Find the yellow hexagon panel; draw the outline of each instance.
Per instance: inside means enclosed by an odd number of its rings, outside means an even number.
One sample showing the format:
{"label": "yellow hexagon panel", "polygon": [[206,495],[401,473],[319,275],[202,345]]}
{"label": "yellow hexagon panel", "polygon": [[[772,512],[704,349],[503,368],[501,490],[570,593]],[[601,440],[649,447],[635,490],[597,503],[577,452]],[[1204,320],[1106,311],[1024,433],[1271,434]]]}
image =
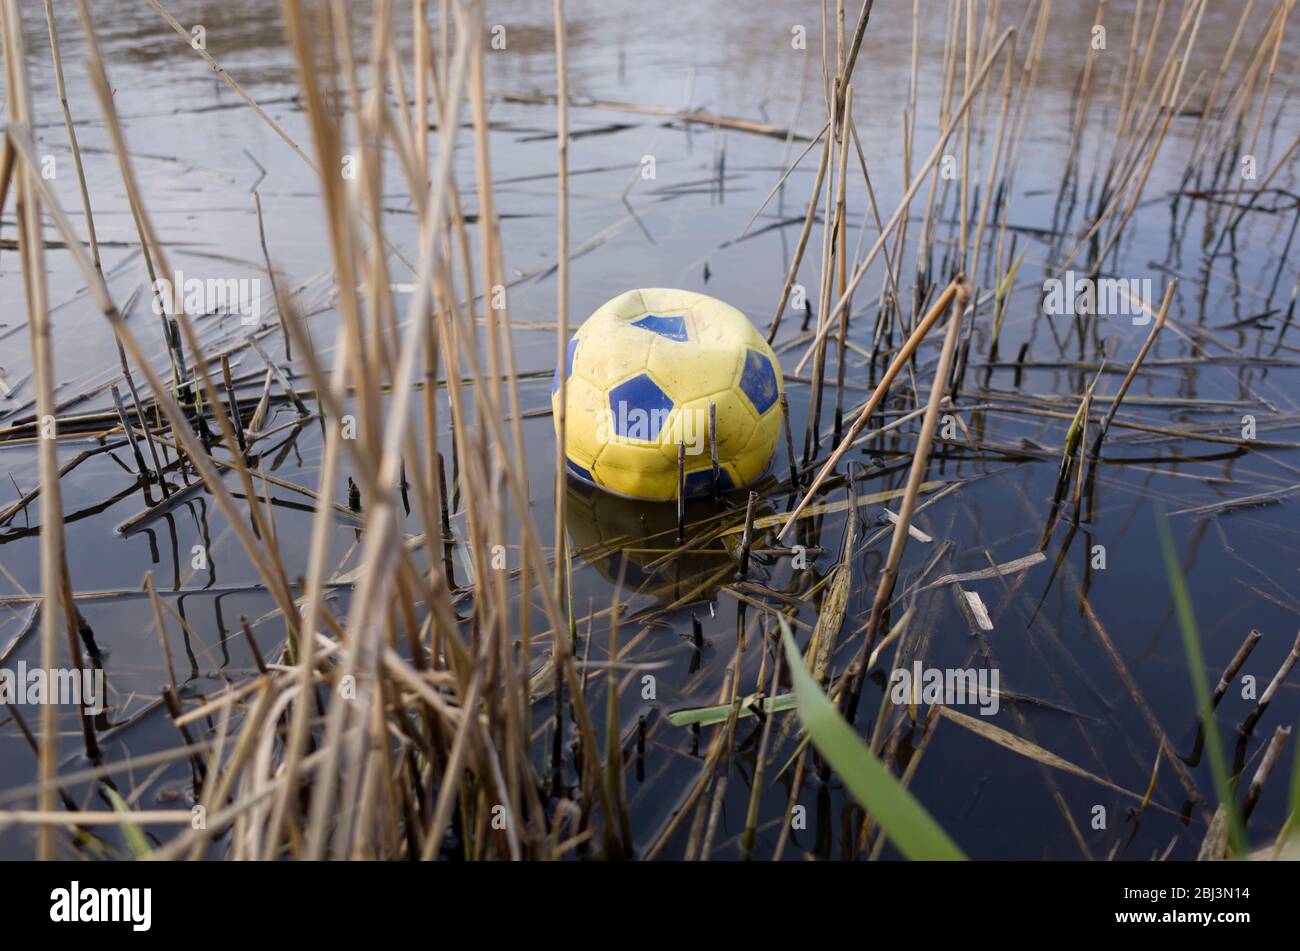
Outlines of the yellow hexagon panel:
{"label": "yellow hexagon panel", "polygon": [[611,319],[593,327],[589,320],[576,335],[577,347],[573,362],[574,375],[581,377],[600,387],[612,386],[634,375],[645,368],[654,337],[638,331],[625,322]]}
{"label": "yellow hexagon panel", "polygon": [[[608,425],[606,392],[576,375],[569,380],[567,387],[568,397],[566,409],[566,453],[585,468],[589,468],[608,441],[604,436],[604,430]],[[558,402],[558,392],[552,395],[553,413]]]}
{"label": "yellow hexagon panel", "polygon": [[677,443],[684,441],[687,447],[687,468],[691,467],[696,457],[711,458],[710,437],[708,427],[710,401],[715,405],[718,432],[717,437],[720,462],[730,461],[745,450],[755,427],[755,417],[740,394],[730,389],[681,404],[674,412],[660,436],[660,450],[675,466],[678,454]]}
{"label": "yellow hexagon panel", "polygon": [[730,386],[737,374],[739,355],[734,347],[701,345],[688,341],[682,342],[658,336],[651,346],[647,367],[654,376],[677,401],[686,401],[717,392]]}
{"label": "yellow hexagon panel", "polygon": [[605,446],[597,458],[592,471],[599,485],[617,494],[633,498],[665,502],[676,497],[677,472],[675,463],[670,467],[654,446],[612,442]]}
{"label": "yellow hexagon panel", "polygon": [[768,466],[781,439],[783,422],[779,407],[759,418],[745,447],[734,459],[740,484],[748,484],[762,475]]}

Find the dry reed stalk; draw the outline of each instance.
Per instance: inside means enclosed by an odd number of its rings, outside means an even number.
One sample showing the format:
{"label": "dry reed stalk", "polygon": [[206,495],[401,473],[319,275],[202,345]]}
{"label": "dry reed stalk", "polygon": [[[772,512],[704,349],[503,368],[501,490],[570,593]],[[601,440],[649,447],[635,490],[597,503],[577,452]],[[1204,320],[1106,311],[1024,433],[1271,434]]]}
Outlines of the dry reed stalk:
{"label": "dry reed stalk", "polygon": [[854,442],[888,392],[890,385],[920,344],[929,331],[964,290],[963,279],[959,276],[952,280],[895,356],[888,369],[855,421],[816,476],[791,514],[785,526],[777,536],[777,542],[783,541],[803,511],[811,502],[816,493]]}
{"label": "dry reed stalk", "polygon": [[[139,360],[139,348],[128,328],[121,324],[121,320],[107,295],[106,290],[85,256],[73,250],[93,295],[118,332],[127,348],[133,352],[149,380],[150,385],[160,397],[160,406],[171,419],[174,429],[181,442],[185,443],[193,461],[223,507],[227,507],[231,504],[219,480],[204,459],[202,449],[193,443],[193,436],[180,412],[166,396],[166,390],[145,363]],[[259,562],[257,545],[248,537],[240,540],[255,562]],[[51,210],[57,224],[67,233],[71,231],[55,204]],[[91,44],[92,63],[97,63],[97,55],[88,18],[84,18]],[[232,509],[228,509],[227,514],[237,534],[241,532],[240,522]],[[264,573],[273,595],[276,591],[274,574]],[[112,120],[111,102],[106,102],[106,113]],[[93,78],[102,78],[102,66],[98,74],[91,73]],[[97,89],[102,94],[104,90],[102,82]],[[116,122],[109,122],[115,130]],[[132,186],[128,176],[128,190]]]}
{"label": "dry reed stalk", "polygon": [[[565,488],[567,481],[565,446],[567,427],[567,382],[566,359],[569,331],[569,280],[568,109],[567,48],[564,0],[554,0],[554,32],[556,59],[557,103],[557,307],[556,366],[564,381],[559,391],[558,406],[554,414],[556,435],[555,514],[555,561],[554,596],[557,603],[562,601],[566,586],[565,573],[567,542],[567,495]],[[560,632],[556,630],[556,639],[560,640]]]}
{"label": "dry reed stalk", "polygon": [[[970,200],[968,194],[970,171],[971,110],[967,110],[962,119],[962,169],[959,187],[959,248],[956,267],[960,272],[974,275],[978,272],[968,271],[967,262]],[[974,63],[975,0],[966,0],[965,17],[965,33],[963,79],[965,96],[971,94],[972,71]],[[1014,58],[1014,35],[1007,62]],[[985,200],[984,207],[989,205]]]}
{"label": "dry reed stalk", "polygon": [[[337,476],[341,436],[340,426],[326,426],[316,505],[308,551],[306,582],[301,612],[302,626],[307,635],[299,640],[296,652],[291,653],[290,660],[296,661],[295,686],[300,700],[294,707],[284,752],[286,782],[283,793],[276,798],[261,855],[265,860],[274,857],[278,840],[286,815],[296,801],[297,781],[308,729],[310,706],[304,699],[311,686],[311,677],[315,662],[315,632],[321,614],[326,564],[333,524],[330,509],[328,488],[333,485]],[[347,361],[350,352],[346,335],[336,348],[333,382],[341,388],[346,380]],[[255,732],[246,727],[246,732],[253,736]]]}
{"label": "dry reed stalk", "polygon": [[[488,509],[490,524],[486,526],[486,533],[471,520],[471,543],[474,551],[486,550],[486,538],[500,538],[504,533],[504,514],[499,489],[507,486],[519,509],[525,544],[521,549],[525,566],[531,563],[543,564],[530,531],[530,515],[526,506],[526,480],[510,478],[513,468],[502,448],[507,441],[499,427],[499,395],[494,387],[487,387],[478,373],[477,362],[472,360],[474,385],[486,388],[479,407],[481,421],[495,438],[494,474],[489,477],[495,500]],[[541,843],[546,836],[541,823],[542,806],[532,785],[519,782],[519,776],[528,767],[524,747],[518,738],[524,733],[523,722],[525,701],[508,694],[504,703],[504,733],[507,745],[507,769],[512,779],[502,794],[510,796],[512,809],[519,812],[520,804],[514,797],[521,788],[529,795],[529,809],[539,819],[529,826],[535,843]],[[498,628],[495,643],[497,650],[494,659],[502,669],[508,669],[507,678],[519,684],[520,696],[524,696],[526,685],[523,669],[515,668],[506,633]],[[506,578],[503,573],[493,573],[493,614],[484,620],[500,625],[508,616]],[[460,237],[461,256],[468,262],[468,242],[464,238],[464,223],[458,205],[454,204],[455,227]],[[452,415],[463,418],[456,392],[452,389]],[[471,455],[463,460],[470,470],[477,469],[477,461]],[[489,361],[499,360],[499,353],[494,353],[494,343],[489,340]],[[481,86],[481,73],[471,76],[471,86]],[[511,380],[511,399],[517,408],[517,393]],[[457,315],[451,329],[459,325],[461,319]],[[481,88],[471,96],[481,99]],[[512,351],[507,351],[511,367],[513,363]],[[473,280],[467,269],[466,285]],[[516,436],[516,449],[521,440]],[[468,318],[473,325],[473,313]]]}
{"label": "dry reed stalk", "polygon": [[1256,0],[1247,0],[1221,60],[1203,110],[1189,151],[1185,175],[1189,177],[1193,169],[1202,158],[1202,142],[1208,149],[1208,142],[1205,138],[1211,116],[1215,114],[1218,97],[1228,70],[1254,8]]}
{"label": "dry reed stalk", "polygon": [[750,216],[738,237],[742,238],[746,236],[755,221],[771,201],[781,190],[790,176],[798,167],[810,151],[820,142],[830,127],[830,120],[827,120],[815,137],[811,139],[800,154],[786,168],[764,199]]}
{"label": "dry reed stalk", "polygon": [[[458,386],[459,377],[453,365],[449,370],[449,378],[452,385],[450,391],[452,401],[453,415],[457,416],[459,428],[465,428],[460,424],[464,422],[460,417]],[[443,323],[440,318],[441,332],[448,341],[453,341],[457,340],[456,321]],[[526,550],[536,551],[535,539],[531,535],[527,535],[525,544]],[[552,601],[547,596],[551,593],[544,587],[543,592],[543,599],[546,603]],[[522,498],[515,485],[511,484],[509,488],[516,493],[517,498]],[[554,607],[553,603],[547,603],[548,613],[552,611]],[[534,554],[534,563],[541,563],[540,558]],[[461,447],[467,446],[467,441],[461,440]],[[454,640],[447,643],[454,647]],[[493,422],[489,416],[489,426]],[[453,350],[447,354],[450,357]],[[472,456],[468,461],[473,461]],[[428,533],[431,537],[434,533]],[[481,547],[476,544],[476,548]],[[436,604],[432,606],[437,608]]]}
{"label": "dry reed stalk", "polygon": [[1263,789],[1279,759],[1282,749],[1292,732],[1292,726],[1278,726],[1267,746],[1254,775],[1249,785],[1241,806],[1241,815],[1243,824],[1248,821],[1258,802]]}
{"label": "dry reed stalk", "polygon": [[185,44],[201,56],[215,74],[219,77],[292,149],[299,158],[314,168],[310,159],[297,144],[243,89],[219,64],[204,47],[193,44],[191,34],[156,0],[146,0],[164,20],[171,29],[182,39]]}
{"label": "dry reed stalk", "polygon": [[1263,636],[1257,629],[1252,629],[1224,669],[1212,695],[1212,705],[1217,706],[1238,672]]}
{"label": "dry reed stalk", "polygon": [[[237,514],[237,506],[212,465],[204,448],[196,439],[181,409],[160,385],[157,376],[147,364],[133,334],[113,304],[103,279],[77,247],[73,252],[96,301],[156,395],[158,407],[164,410],[187,457],[198,471],[231,522],[231,527],[267,582],[292,631],[290,617],[292,602],[282,565],[272,559],[256,539],[267,536],[266,525],[260,524],[259,506],[250,504],[249,511],[254,531],[250,533]],[[118,161],[129,201],[143,240],[154,248],[165,273],[170,273],[165,255],[140,200],[140,193],[127,157],[127,151],[85,0],[76,0],[87,37],[90,74],[93,88],[98,98]],[[220,399],[207,372],[206,366],[201,360],[197,366],[209,405],[219,405]],[[182,307],[178,311],[179,323],[194,354],[202,352],[192,326]],[[237,441],[224,414],[216,414],[228,450],[240,461]],[[71,228],[57,202],[47,196],[48,210],[61,230],[71,236]],[[251,501],[255,495],[247,467],[237,464],[235,468],[243,483],[246,497]],[[27,154],[28,162],[34,161],[34,156]]]}
{"label": "dry reed stalk", "polygon": [[146,571],[144,578],[143,586],[149,597],[153,612],[156,627],[172,691],[179,696],[179,685],[176,677],[173,660],[161,603],[154,583],[152,571]]}
{"label": "dry reed stalk", "polygon": [[[501,357],[504,351],[506,388],[510,409],[513,460],[502,451],[504,476],[518,485],[516,496],[521,502],[529,495],[525,445],[509,309],[503,285],[504,271],[493,189],[488,140],[488,123],[484,66],[485,51],[480,43],[472,58],[470,91],[475,137],[476,169],[480,200],[479,214],[484,283],[483,299],[488,301],[489,373],[494,380],[502,379]],[[510,758],[516,789],[524,787],[514,763],[528,763],[528,753],[519,737],[527,732],[523,728],[528,707],[528,685],[525,665],[519,664],[515,674],[516,689],[507,693],[506,702],[511,728],[506,732],[514,747]],[[521,658],[531,657],[531,646],[528,598],[519,598],[518,624]],[[519,581],[520,590],[530,590],[532,565],[529,551],[525,547],[522,552]],[[507,599],[505,579],[498,574],[498,599],[503,616]],[[509,666],[512,662],[507,649],[508,640],[504,636],[499,639],[502,666]],[[495,531],[500,538],[505,533],[504,506],[497,506],[498,522]],[[499,407],[488,409],[499,416],[501,400],[493,387],[492,394]],[[531,520],[525,506],[519,508],[521,522]],[[543,831],[538,823],[536,835],[539,842]],[[540,803],[534,802],[534,812],[541,814]],[[482,27],[483,13],[480,7],[477,16]],[[496,299],[499,288],[502,294],[499,308]],[[499,327],[495,319],[499,309],[501,321]]]}
{"label": "dry reed stalk", "polygon": [[[415,361],[424,353],[424,334],[430,322],[421,318],[428,308],[432,279],[440,253],[433,237],[442,227],[454,139],[442,143],[430,190],[430,199],[421,223],[423,249],[417,273],[417,288],[408,310],[408,324],[393,382],[395,389],[383,433],[378,482],[382,488],[371,504],[362,559],[368,568],[352,603],[346,628],[349,640],[342,676],[356,679],[358,709],[366,709],[371,700],[378,659],[381,617],[392,586],[393,538],[397,530],[394,494],[407,422],[406,409]],[[349,705],[336,702],[329,707],[323,745],[326,777],[340,770],[339,800],[355,803],[364,763],[362,744],[366,732],[364,716],[351,723]],[[313,790],[306,856],[324,858],[329,826],[334,817],[335,782],[318,783]],[[461,100],[461,88],[468,60],[468,43],[462,33],[447,95],[447,112],[454,121]],[[297,0],[286,0],[285,6],[301,64],[312,55],[303,31],[302,13]],[[333,848],[347,854],[356,828],[342,816]]]}
{"label": "dry reed stalk", "polygon": [[833,262],[836,254],[837,225],[835,211],[842,186],[847,158],[848,137],[843,134],[843,115],[837,112],[830,116],[831,130],[827,139],[827,149],[834,149],[835,143],[839,143],[839,160],[826,187],[822,232],[820,277],[817,314],[819,342],[812,347],[811,352],[814,361],[804,440],[803,462],[806,466],[815,453],[818,441],[826,356],[825,335],[832,319],[828,312],[834,288]]}
{"label": "dry reed stalk", "polygon": [[1094,461],[1099,454],[1101,445],[1127,391],[1166,320],[1178,282],[1176,278],[1168,285],[1157,317],[1142,347],[1130,367],[1105,416],[1100,424],[1089,454]]}
{"label": "dry reed stalk", "polygon": [[[44,420],[54,420],[54,371],[46,287],[40,199],[32,179],[40,173],[30,166],[16,166],[16,210],[21,240],[21,258],[30,330],[33,378],[37,393],[37,415]],[[52,431],[38,442],[39,471],[44,488],[40,498],[41,537],[40,568],[44,597],[41,615],[41,666],[51,671],[58,666],[58,627],[66,607],[61,602],[64,589],[61,580],[65,569],[61,492],[58,476],[57,445]],[[30,123],[31,111],[21,19],[16,0],[4,0],[2,9],[6,75],[6,103],[10,122]],[[54,812],[58,750],[57,707],[46,703],[41,709],[38,769],[43,788],[38,797],[38,811]],[[54,859],[53,829],[42,824],[37,835],[37,859]]]}
{"label": "dry reed stalk", "polygon": [[[969,297],[962,276],[955,277],[956,291],[947,333],[935,372],[934,380],[909,474],[906,489],[892,535],[891,544],[885,567],[878,585],[864,639],[863,656],[871,647],[883,611],[891,595],[903,552],[909,535],[908,531],[928,462],[929,451],[954,354],[956,343],[963,321],[963,315]],[[858,664],[855,681],[861,677],[861,665]]]}
{"label": "dry reed stalk", "polygon": [[52,0],[44,0],[44,9],[51,48],[51,55],[55,81],[56,94],[60,102],[65,128],[73,158],[85,220],[92,261],[97,270],[102,270],[98,243],[82,160],[66,92],[59,42],[52,9]]}
{"label": "dry reed stalk", "polygon": [[854,291],[882,248],[888,236],[898,224],[927,173],[941,157],[943,148],[955,127],[971,104],[977,91],[981,88],[1002,48],[1014,34],[1014,28],[1008,27],[1001,35],[978,71],[971,88],[943,127],[933,149],[912,180],[899,205],[870,251],[855,271],[845,292],[833,308],[830,316],[808,348],[794,372],[801,373],[804,365],[832,325],[832,318],[837,317],[841,308],[846,307]]}
{"label": "dry reed stalk", "polygon": [[284,316],[280,305],[281,297],[277,284],[275,270],[271,262],[269,250],[267,244],[260,194],[255,190],[253,193],[258,224],[259,240],[268,277],[271,287],[272,299],[275,303],[281,328],[286,361],[293,363],[292,346]]}
{"label": "dry reed stalk", "polygon": [[127,436],[137,467],[137,471],[146,486],[149,482],[151,473],[141,453],[135,432],[127,417],[118,388],[115,384],[111,389],[111,395],[123,429]]}
{"label": "dry reed stalk", "polygon": [[816,215],[816,211],[832,149],[832,138],[827,134],[815,179],[812,194],[796,246],[772,322],[769,326],[767,337],[769,344],[774,340],[777,332],[806,247]]}
{"label": "dry reed stalk", "polygon": [[1286,680],[1291,671],[1300,660],[1300,633],[1297,637],[1291,649],[1259,699],[1239,728],[1241,734],[1248,736],[1252,731]]}

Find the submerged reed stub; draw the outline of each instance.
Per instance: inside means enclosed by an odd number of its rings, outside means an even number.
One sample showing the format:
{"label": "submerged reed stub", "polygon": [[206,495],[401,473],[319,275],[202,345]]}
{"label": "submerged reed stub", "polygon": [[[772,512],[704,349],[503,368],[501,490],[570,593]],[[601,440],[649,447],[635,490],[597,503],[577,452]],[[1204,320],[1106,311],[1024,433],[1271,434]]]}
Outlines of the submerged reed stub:
{"label": "submerged reed stub", "polygon": [[[552,406],[558,403],[563,384],[567,393],[565,452],[569,474],[610,492],[635,499],[667,501],[678,497],[678,454],[685,446],[685,495],[704,496],[714,492],[713,443],[717,448],[718,480],[724,491],[752,483],[766,470],[780,435],[782,382],[778,361],[765,339],[741,311],[717,299],[684,290],[653,288],[629,291],[605,303],[586,320],[568,344],[566,365],[556,370],[552,388]],[[711,407],[717,430],[710,430]]]}

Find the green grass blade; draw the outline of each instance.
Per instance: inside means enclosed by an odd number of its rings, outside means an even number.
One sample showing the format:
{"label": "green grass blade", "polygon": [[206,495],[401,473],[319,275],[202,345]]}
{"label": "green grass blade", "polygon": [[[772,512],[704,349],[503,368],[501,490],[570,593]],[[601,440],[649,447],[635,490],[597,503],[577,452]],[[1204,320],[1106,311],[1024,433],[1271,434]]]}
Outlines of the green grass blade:
{"label": "green grass blade", "polygon": [[[139,825],[132,822],[126,822],[120,827],[133,856],[137,859],[145,858],[151,853],[151,848]],[[103,789],[115,812],[126,815],[130,815],[132,811],[117,791],[104,784]]]}
{"label": "green grass blade", "polygon": [[1278,845],[1284,845],[1293,840],[1300,840],[1300,754],[1295,754],[1290,785],[1289,798],[1290,804],[1288,814],[1278,838]]}
{"label": "green grass blade", "polygon": [[1244,836],[1220,736],[1216,725],[1200,642],[1190,597],[1182,573],[1170,527],[1163,510],[1158,510],[1156,517],[1157,531],[1188,664],[1188,668],[1209,756],[1216,798],[1228,810],[1229,840],[1233,853],[1241,854],[1244,843]]}
{"label": "green grass blade", "polygon": [[891,774],[841,716],[808,672],[785,619],[780,618],[788,668],[792,678],[799,716],[815,747],[842,779],[852,795],[872,816],[905,857],[915,860],[964,860],[965,855],[908,790]]}

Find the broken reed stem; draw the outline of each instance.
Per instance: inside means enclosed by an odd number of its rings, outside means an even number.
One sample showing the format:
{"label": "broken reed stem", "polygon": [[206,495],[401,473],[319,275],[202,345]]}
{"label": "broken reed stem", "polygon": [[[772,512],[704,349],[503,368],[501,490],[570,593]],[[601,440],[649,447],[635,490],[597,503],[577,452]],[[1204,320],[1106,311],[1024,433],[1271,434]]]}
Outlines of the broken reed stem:
{"label": "broken reed stem", "polygon": [[1262,637],[1262,633],[1253,628],[1248,634],[1224,670],[1213,692],[1212,699],[1212,706],[1216,706],[1223,697],[1231,683]]}
{"label": "broken reed stem", "polygon": [[709,433],[712,479],[715,501],[720,503],[722,496],[719,459],[717,440],[717,430],[716,403],[709,401]]}
{"label": "broken reed stem", "polygon": [[828,133],[822,152],[806,214],[772,322],[769,326],[766,338],[770,345],[775,339],[810,236],[832,150],[832,138]]}
{"label": "broken reed stem", "polygon": [[741,579],[748,579],[751,551],[753,540],[755,510],[758,498],[757,492],[751,491],[748,495],[740,555],[740,563],[739,574]]}
{"label": "broken reed stem", "polygon": [[256,351],[267,367],[268,371],[272,374],[301,416],[308,417],[313,415],[295,390],[285,374],[266,353],[257,342],[255,336],[250,335],[245,338],[249,346]]}
{"label": "broken reed stem", "polygon": [[98,241],[78,142],[66,92],[60,49],[51,0],[44,0],[44,9],[51,48],[51,55],[57,95],[61,106],[65,128],[73,158],[83,210],[86,221],[87,235],[92,261],[96,270],[102,271]]}
{"label": "broken reed stem", "polygon": [[281,329],[286,362],[293,362],[292,345],[284,314],[274,268],[271,262],[266,236],[259,191],[253,190],[257,218],[260,244],[269,281],[271,286],[272,298],[277,310],[277,315]]}
{"label": "broken reed stem", "polygon": [[1088,424],[1092,403],[1092,397],[1090,393],[1084,397],[1081,409],[1080,432],[1078,454],[1078,469],[1076,476],[1073,497],[1073,519],[1077,523],[1080,517],[1082,502],[1085,470],[1087,466],[1087,455],[1084,451],[1088,434]]}
{"label": "broken reed stem", "polygon": [[[173,722],[184,741],[186,747],[192,747],[196,745],[186,725],[177,721],[181,719],[183,712],[177,693],[171,685],[164,685],[161,692],[164,703]],[[198,780],[198,784],[202,784],[206,778],[207,768],[201,756],[196,752],[191,755],[191,762]]]}
{"label": "broken reed stem", "polygon": [[1094,462],[1100,451],[1101,445],[1131,383],[1152,346],[1157,335],[1164,325],[1179,281],[1175,278],[1167,287],[1156,321],[1133,362],[1098,429],[1090,454]]}
{"label": "broken reed stem", "polygon": [[253,655],[255,663],[260,674],[264,675],[268,674],[268,668],[262,652],[253,632],[247,616],[241,615],[239,621],[243,632],[248,643],[250,651]]}
{"label": "broken reed stem", "polygon": [[234,388],[228,356],[222,353],[221,360],[221,371],[223,386],[226,393],[231,424],[236,436],[241,452],[246,453],[248,448],[246,435],[244,430],[236,393]]}
{"label": "broken reed stem", "polygon": [[897,353],[885,374],[851,427],[812,482],[776,539],[783,542],[802,512],[811,502],[816,493],[854,442],[886,395],[894,379],[907,363],[928,332],[943,315],[955,299],[965,300],[964,276],[958,274],[949,284]]}
{"label": "broken reed stem", "polygon": [[686,528],[686,488],[685,465],[685,439],[679,442],[677,464],[677,539],[679,546],[685,542]]}
{"label": "broken reed stem", "polygon": [[914,453],[903,500],[894,529],[885,567],[878,583],[862,645],[846,674],[849,678],[849,688],[844,694],[851,707],[856,707],[856,698],[865,668],[864,662],[873,643],[884,611],[891,597],[901,559],[908,540],[909,530],[928,462],[929,453],[960,330],[964,322],[964,313],[969,297],[963,276],[959,274],[954,280],[956,293],[943,346],[936,369],[925,414]]}
{"label": "broken reed stem", "polygon": [[768,712],[765,717],[752,779],[745,823],[740,845],[742,858],[748,859],[753,850],[755,844],[764,774],[769,749],[772,725],[776,718],[771,708],[780,687],[783,651],[776,651],[773,673],[768,698]]}
{"label": "broken reed stem", "polygon": [[140,450],[135,431],[126,415],[119,390],[116,385],[111,385],[110,392],[122,427],[125,432],[137,466],[137,470],[146,487],[150,480],[151,474]]}
{"label": "broken reed stem", "polygon": [[1241,807],[1241,822],[1245,824],[1258,803],[1261,794],[1265,785],[1280,757],[1282,749],[1292,732],[1292,726],[1278,726],[1271,738],[1258,767],[1250,783]]}
{"label": "broken reed stem", "polygon": [[799,466],[795,454],[790,411],[789,406],[788,395],[783,391],[779,398],[782,415],[783,427],[790,473],[790,486],[792,491],[798,491],[800,485]]}
{"label": "broken reed stem", "polygon": [[152,571],[146,571],[144,578],[143,587],[149,596],[159,640],[169,677],[170,687],[173,692],[179,693],[179,685],[176,677],[172,654],[163,612],[163,608],[154,584]]}
{"label": "broken reed stem", "polygon": [[1250,735],[1256,725],[1289,675],[1292,669],[1300,659],[1300,634],[1298,634],[1295,643],[1264,692],[1260,697],[1256,705],[1239,728],[1239,732],[1245,735]]}

